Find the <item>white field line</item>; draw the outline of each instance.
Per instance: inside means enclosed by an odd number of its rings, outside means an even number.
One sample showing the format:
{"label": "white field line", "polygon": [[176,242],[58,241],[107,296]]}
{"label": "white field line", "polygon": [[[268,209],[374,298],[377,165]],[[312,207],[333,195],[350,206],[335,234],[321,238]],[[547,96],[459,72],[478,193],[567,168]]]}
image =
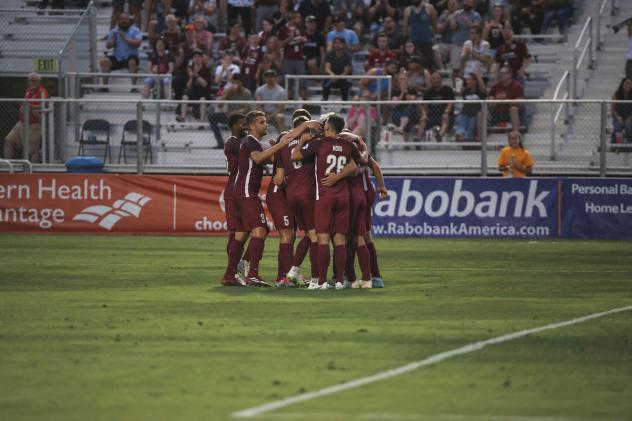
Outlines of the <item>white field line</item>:
{"label": "white field line", "polygon": [[[386,413],[361,413],[354,414],[354,418],[365,420],[371,420],[416,421],[425,421],[429,420],[438,421],[590,421],[585,418],[580,418],[537,416],[532,417],[528,416],[506,415],[473,415],[451,414],[408,414]],[[276,419],[316,419],[320,420],[333,419],[340,420],[343,415],[339,413],[327,412],[316,412],[312,413],[296,412],[275,413],[268,413],[265,417],[273,417]],[[610,421],[620,421],[611,419]],[[600,421],[605,421],[601,418]]]}
{"label": "white field line", "polygon": [[369,376],[357,379],[349,382],[328,387],[318,390],[274,401],[258,406],[235,412],[231,415],[236,418],[251,418],[269,411],[288,406],[297,403],[314,399],[358,387],[375,382],[384,380],[410,372],[422,367],[438,363],[450,358],[480,350],[489,345],[494,345],[524,337],[528,335],[573,325],[614,314],[632,310],[632,305],[609,310],[604,312],[596,313],[573,319],[543,326],[519,331],[466,345],[458,348],[433,355],[425,359]]}

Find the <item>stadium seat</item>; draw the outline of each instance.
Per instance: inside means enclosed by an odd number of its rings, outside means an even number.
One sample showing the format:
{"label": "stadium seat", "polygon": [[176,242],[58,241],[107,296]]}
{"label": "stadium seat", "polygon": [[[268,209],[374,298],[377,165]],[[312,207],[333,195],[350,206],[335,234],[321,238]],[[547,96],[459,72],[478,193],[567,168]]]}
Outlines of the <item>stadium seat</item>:
{"label": "stadium seat", "polygon": [[[99,119],[91,119],[84,122],[82,127],[79,142],[79,146],[78,155],[84,155],[85,151],[85,145],[104,145],[104,162],[108,161],[108,155],[111,161],[110,138],[110,124],[107,120]],[[99,135],[105,137],[105,139],[99,137]]]}
{"label": "stadium seat", "polygon": [[[121,161],[121,157],[123,157],[123,162],[127,164],[126,157],[126,146],[137,146],[137,139],[131,140],[126,140],[126,134],[129,133],[137,134],[137,120],[130,120],[125,123],[123,129],[119,153],[118,162],[119,164]],[[153,158],[151,142],[151,134],[154,127],[147,121],[143,119],[142,124],[143,145],[145,148],[145,153],[144,162],[146,162],[149,157],[149,162],[153,164]]]}

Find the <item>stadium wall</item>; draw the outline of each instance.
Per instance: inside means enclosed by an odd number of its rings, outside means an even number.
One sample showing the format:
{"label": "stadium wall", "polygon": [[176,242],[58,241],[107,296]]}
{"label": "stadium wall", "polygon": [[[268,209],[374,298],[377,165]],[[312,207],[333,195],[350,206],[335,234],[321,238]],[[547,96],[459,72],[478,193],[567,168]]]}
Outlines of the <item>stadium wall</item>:
{"label": "stadium wall", "polygon": [[[484,178],[386,177],[386,184],[390,194],[386,199],[377,199],[373,207],[372,232],[377,236],[414,237],[572,238],[617,239],[632,239],[632,179],[546,178],[512,179]],[[0,232],[49,233],[184,234],[224,235],[226,231],[223,192],[226,176],[189,176],[78,174],[0,174]],[[268,182],[268,178],[263,182],[260,194],[264,200]]]}

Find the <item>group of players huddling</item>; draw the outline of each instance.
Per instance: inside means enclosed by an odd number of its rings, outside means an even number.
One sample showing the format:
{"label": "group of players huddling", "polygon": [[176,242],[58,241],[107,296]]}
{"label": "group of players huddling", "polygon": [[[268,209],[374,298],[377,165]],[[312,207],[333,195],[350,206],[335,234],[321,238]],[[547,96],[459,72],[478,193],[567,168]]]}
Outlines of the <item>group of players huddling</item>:
{"label": "group of players huddling", "polygon": [[[265,239],[268,233],[267,221],[259,194],[261,182],[266,165],[273,162],[273,175],[266,194],[266,203],[279,234],[278,272],[275,287],[306,286],[310,289],[380,288],[384,286],[379,269],[376,250],[371,237],[371,207],[377,195],[369,175],[369,168],[376,177],[379,193],[382,198],[388,195],[380,167],[368,153],[366,145],[362,138],[345,130],[345,119],[334,113],[324,114],[320,121],[311,119],[310,113],[303,108],[293,112],[293,129],[283,133],[265,150],[260,141],[267,133],[266,115],[260,111],[230,115],[228,122],[232,135],[224,144],[229,175],[224,192],[225,210],[229,235],[227,247],[228,263],[221,284],[225,286],[270,287],[259,275],[259,263],[263,254]],[[330,243],[333,239],[334,249],[334,267],[335,279],[332,285],[326,281],[330,260]],[[298,270],[309,251],[312,277],[303,277]],[[362,277],[357,280],[354,268],[357,254]],[[296,230],[302,231],[304,235],[293,250]],[[248,248],[244,254],[245,244],[249,237]]]}

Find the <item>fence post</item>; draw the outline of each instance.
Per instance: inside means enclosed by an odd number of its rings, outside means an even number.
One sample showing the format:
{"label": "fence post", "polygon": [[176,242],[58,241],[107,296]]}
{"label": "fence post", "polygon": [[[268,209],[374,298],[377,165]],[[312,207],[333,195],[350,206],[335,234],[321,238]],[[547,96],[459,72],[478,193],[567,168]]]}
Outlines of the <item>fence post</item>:
{"label": "fence post", "polygon": [[[80,132],[80,113],[81,107],[80,103],[76,101],[72,104],[71,109],[72,109],[75,137],[75,142],[79,142]],[[80,79],[79,75],[75,73],[73,76],[74,78],[74,98],[79,100],[80,94]]]}
{"label": "fence post", "polygon": [[597,14],[597,18],[596,31],[595,30],[596,36],[596,45],[595,49],[598,51],[602,50],[601,49],[601,35],[600,31],[601,25],[601,8]]}
{"label": "fence post", "polygon": [[554,161],[556,160],[555,143],[556,132],[555,119],[555,107],[553,101],[550,104],[550,121],[551,125],[550,134],[550,159]]}
{"label": "fence post", "polygon": [[[160,141],[161,137],[161,108],[162,98],[164,90],[163,83],[166,79],[161,78],[157,78],[158,86],[158,97],[156,117],[155,130],[155,137],[156,141]],[[171,99],[170,97],[165,99]]]}
{"label": "fence post", "polygon": [[294,86],[294,98],[292,98],[296,101],[299,101],[300,95],[299,96],[299,91],[300,79],[297,78],[293,81],[295,81]]}
{"label": "fence post", "polygon": [[143,167],[144,163],[143,158],[143,115],[142,102],[139,101],[137,104],[137,125],[136,129],[137,143],[137,172],[139,175],[143,173],[144,168]]}
{"label": "fence post", "polygon": [[41,131],[40,135],[41,153],[40,157],[42,163],[46,163],[48,160],[48,155],[47,132],[47,112],[45,111],[47,108],[46,100],[44,92],[42,92],[40,98],[40,123]]}
{"label": "fence post", "polygon": [[22,142],[23,140],[22,151],[23,159],[29,160],[30,150],[29,134],[30,114],[30,103],[26,100],[24,101],[23,116],[23,137]]}
{"label": "fence post", "polygon": [[482,106],[481,115],[482,113],[481,134],[481,177],[488,177],[487,164],[487,140],[488,135],[487,130],[487,123],[488,105],[487,101],[483,101]]}
{"label": "fence post", "polygon": [[90,10],[89,29],[89,40],[90,44],[89,46],[90,72],[97,72],[97,53],[98,49],[97,44],[97,15],[95,6],[92,0],[88,6]]}
{"label": "fence post", "polygon": [[600,177],[606,177],[606,164],[607,166],[606,153],[607,144],[606,137],[606,132],[607,110],[607,105],[605,101],[601,102],[600,141],[600,167],[599,169],[600,173]]}
{"label": "fence post", "polygon": [[589,45],[588,49],[589,59],[588,67],[589,69],[593,69],[594,65],[593,66],[593,61],[594,35],[594,24],[592,19],[590,19],[589,28]]}

